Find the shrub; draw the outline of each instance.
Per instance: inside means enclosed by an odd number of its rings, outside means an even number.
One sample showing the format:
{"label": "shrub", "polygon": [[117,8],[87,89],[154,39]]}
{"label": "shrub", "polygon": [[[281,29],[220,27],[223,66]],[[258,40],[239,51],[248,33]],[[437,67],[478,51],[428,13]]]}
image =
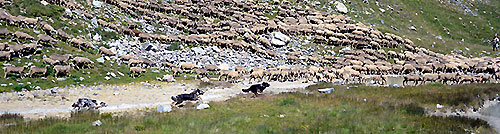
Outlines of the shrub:
{"label": "shrub", "polygon": [[134,129],[137,131],[141,131],[145,130],[145,126],[143,125],[138,125],[134,126]]}

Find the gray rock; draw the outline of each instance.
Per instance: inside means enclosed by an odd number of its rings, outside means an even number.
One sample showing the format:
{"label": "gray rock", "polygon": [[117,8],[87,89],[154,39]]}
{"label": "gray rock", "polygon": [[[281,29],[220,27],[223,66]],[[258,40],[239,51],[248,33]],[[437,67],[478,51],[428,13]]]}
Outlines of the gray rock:
{"label": "gray rock", "polygon": [[95,0],[92,2],[92,3],[95,8],[101,8],[103,2],[102,2]]}
{"label": "gray rock", "polygon": [[102,124],[103,123],[99,120],[92,122],[92,126],[101,126]]}
{"label": "gray rock", "polygon": [[412,30],[416,31],[416,27],[414,26],[410,26],[409,29]]}
{"label": "gray rock", "polygon": [[110,80],[111,78],[107,76],[105,76],[104,79],[106,80]]}
{"label": "gray rock", "polygon": [[285,42],[285,43],[290,41],[290,37],[280,32],[274,32],[271,34],[275,37],[273,38],[276,38],[284,42]]}
{"label": "gray rock", "polygon": [[344,4],[338,1],[337,0],[334,4],[338,12],[345,14],[348,13],[348,9],[347,8]]}
{"label": "gray rock", "polygon": [[203,109],[207,109],[211,107],[207,104],[203,103],[202,103],[200,104],[196,107],[196,109],[200,110]]}
{"label": "gray rock", "polygon": [[95,60],[100,63],[104,63],[105,61],[106,60],[102,57],[98,58]]}
{"label": "gray rock", "polygon": [[273,38],[271,41],[271,45],[272,44],[279,47],[287,45],[286,44],[286,43],[277,39]]}
{"label": "gray rock", "polygon": [[118,74],[123,77],[124,75],[124,74],[118,71],[117,72]]}
{"label": "gray rock", "polygon": [[330,94],[333,90],[334,92],[334,88],[327,88],[323,89],[318,89],[318,92],[323,93]]}
{"label": "gray rock", "polygon": [[0,86],[5,87],[9,85],[6,84],[0,84]]}
{"label": "gray rock", "polygon": [[171,112],[172,111],[172,107],[170,105],[166,105],[166,106],[161,105],[157,107],[157,112],[161,113],[166,112]]}
{"label": "gray rock", "polygon": [[67,79],[65,78],[57,78],[57,81],[65,81]]}

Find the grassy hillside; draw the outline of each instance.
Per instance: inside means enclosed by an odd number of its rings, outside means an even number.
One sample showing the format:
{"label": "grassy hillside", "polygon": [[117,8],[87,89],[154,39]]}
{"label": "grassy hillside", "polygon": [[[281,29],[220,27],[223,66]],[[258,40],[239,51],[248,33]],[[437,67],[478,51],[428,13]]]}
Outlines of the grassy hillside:
{"label": "grassy hillside", "polygon": [[[72,133],[76,132],[83,133],[210,133],[340,133],[495,133],[484,121],[460,117],[435,117],[424,114],[426,109],[434,109],[436,104],[440,104],[450,107],[458,108],[464,104],[471,105],[477,105],[478,100],[475,96],[492,97],[499,89],[497,84],[487,84],[485,85],[444,86],[427,86],[404,88],[387,88],[367,87],[351,88],[347,89],[343,86],[335,86],[335,91],[331,94],[322,94],[314,93],[310,94],[294,93],[275,95],[266,95],[256,98],[238,97],[222,102],[210,103],[211,108],[203,110],[187,109],[176,109],[170,113],[156,113],[154,109],[138,113],[130,113],[123,116],[113,117],[109,114],[87,113],[73,114],[71,119],[51,118],[23,123],[22,118],[9,117],[5,115],[0,118],[0,123],[17,123],[16,126],[0,129],[0,131],[8,133],[12,132],[19,133]],[[328,83],[307,88],[312,91],[318,88],[331,87]],[[91,126],[92,121],[101,120],[104,125],[97,127]]]}
{"label": "grassy hillside", "polygon": [[[453,50],[462,50],[464,55],[482,56],[478,52],[487,51],[482,55],[495,55],[499,53],[486,54],[491,51],[491,45],[487,40],[492,40],[495,33],[500,33],[500,9],[499,11],[500,1],[496,0],[484,0],[480,1],[462,0],[458,0],[474,13],[476,16],[466,12],[464,8],[459,4],[453,2],[454,0],[447,1],[439,0],[386,0],[368,1],[365,3],[361,0],[353,0],[343,3],[348,7],[349,11],[347,15],[353,18],[357,22],[374,25],[380,31],[393,33],[410,39],[418,45],[440,53],[449,53]],[[335,9],[333,2],[323,0],[319,0],[322,4],[315,6],[309,5],[319,10],[327,11],[330,6],[334,11]],[[410,26],[414,26],[417,30],[409,30]]]}

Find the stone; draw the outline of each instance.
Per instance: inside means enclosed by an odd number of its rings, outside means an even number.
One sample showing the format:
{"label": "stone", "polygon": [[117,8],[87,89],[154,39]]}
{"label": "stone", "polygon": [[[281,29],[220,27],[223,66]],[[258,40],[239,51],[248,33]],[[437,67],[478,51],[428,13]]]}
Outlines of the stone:
{"label": "stone", "polygon": [[92,126],[101,126],[102,124],[103,123],[99,120],[92,122]]}
{"label": "stone", "polygon": [[444,107],[444,106],[440,104],[436,104],[436,108],[439,109],[445,108]]}
{"label": "stone", "polygon": [[98,1],[94,0],[92,3],[95,8],[101,8],[103,2]]}
{"label": "stone", "polygon": [[286,44],[286,43],[277,39],[273,38],[271,41],[271,45],[272,44],[275,46],[282,47],[280,46],[285,46]]}
{"label": "stone", "polygon": [[209,79],[205,77],[200,80],[203,82],[210,82],[210,79]]}
{"label": "stone", "polygon": [[107,76],[105,76],[104,79],[106,80],[110,80],[111,78]]}
{"label": "stone", "polygon": [[118,71],[117,72],[118,74],[123,77],[124,75],[124,74]]}
{"label": "stone", "polygon": [[78,79],[81,81],[85,80],[85,78],[81,77]]}
{"label": "stone", "polygon": [[102,38],[97,32],[97,34],[93,36],[93,39],[96,41],[101,41],[101,37]]}
{"label": "stone", "polygon": [[414,26],[410,26],[409,29],[412,30],[416,31],[416,27]]}
{"label": "stone", "polygon": [[200,110],[203,109],[207,109],[211,107],[207,104],[203,103],[202,103],[200,104],[196,107],[196,109]]}
{"label": "stone", "polygon": [[344,4],[338,1],[337,0],[334,4],[338,12],[345,14],[348,13],[348,9],[347,8]]}
{"label": "stone", "polygon": [[65,78],[57,78],[57,81],[65,81],[67,79]]}
{"label": "stone", "polygon": [[0,84],[0,86],[5,87],[9,85],[6,84]]}
{"label": "stone", "polygon": [[378,9],[383,13],[386,11],[385,9],[381,8]]}
{"label": "stone", "polygon": [[162,79],[162,81],[171,82],[175,82],[176,81],[173,76],[174,75],[164,75]]}
{"label": "stone", "polygon": [[106,60],[102,57],[98,58],[95,60],[100,63],[104,63],[105,61]]}
{"label": "stone", "polygon": [[274,32],[272,33],[274,37],[275,38],[276,38],[280,40],[281,41],[285,42],[289,42],[290,41],[290,37],[280,32]]}
{"label": "stone", "polygon": [[45,6],[49,4],[48,2],[42,0],[40,3]]}
{"label": "stone", "polygon": [[161,113],[166,112],[171,112],[172,111],[172,107],[170,105],[164,106],[161,105],[157,107],[157,112]]}
{"label": "stone", "polygon": [[333,90],[334,92],[334,88],[327,88],[323,89],[318,89],[318,92],[323,93],[330,94]]}

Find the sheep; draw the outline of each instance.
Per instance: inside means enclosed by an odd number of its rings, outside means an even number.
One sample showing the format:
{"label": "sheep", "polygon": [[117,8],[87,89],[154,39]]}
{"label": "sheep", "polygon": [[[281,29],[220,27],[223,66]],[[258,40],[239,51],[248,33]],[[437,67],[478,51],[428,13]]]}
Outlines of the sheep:
{"label": "sheep", "polygon": [[132,59],[138,59],[134,56],[130,55],[121,55],[119,56],[120,60],[124,61],[128,61]]}
{"label": "sheep", "polygon": [[439,78],[442,82],[444,84],[448,84],[448,80],[449,81],[453,82],[451,83],[456,82],[454,83],[458,82],[457,78],[459,74],[457,73],[441,73],[443,74],[439,74]]}
{"label": "sheep", "polygon": [[60,39],[61,40],[66,41],[72,37],[61,29],[58,29],[57,32],[58,36]]}
{"label": "sheep", "polygon": [[44,64],[55,65],[59,62],[58,61],[48,58],[43,58],[42,61]]}
{"label": "sheep", "polygon": [[409,64],[405,64],[403,67],[403,71],[401,72],[406,73],[412,73],[417,71],[417,70],[413,65]]}
{"label": "sheep", "polygon": [[83,69],[86,67],[88,68],[92,68],[94,63],[94,62],[87,58],[83,57],[75,57],[73,60],[73,61],[75,65],[75,66],[78,70]]}
{"label": "sheep", "polygon": [[0,31],[0,36],[5,37],[7,37],[13,34],[11,31],[6,28],[1,28]]}
{"label": "sheep", "polygon": [[235,66],[235,71],[238,72],[238,73],[243,75],[248,73],[248,70],[243,66]]}
{"label": "sheep", "polygon": [[33,76],[33,74],[42,74],[42,76],[45,76],[47,71],[50,66],[48,65],[44,66],[46,67],[41,67],[31,66],[29,72],[30,77],[32,78]]}
{"label": "sheep", "polygon": [[68,60],[72,58],[72,55],[70,54],[61,55],[57,54],[52,54],[54,55],[50,55],[49,58],[55,61],[57,61],[57,64],[59,64],[63,65],[68,63]]}
{"label": "sheep", "polygon": [[183,72],[180,68],[174,67],[172,68],[172,72],[174,76],[178,76],[178,75],[183,73]]}
{"label": "sheep", "polygon": [[420,75],[416,74],[412,74],[410,75],[405,75],[403,76],[404,80],[403,81],[403,85],[408,85],[406,84],[410,81],[413,81],[415,86],[419,83],[417,82],[421,80],[421,79]]}
{"label": "sheep", "polygon": [[191,70],[189,71],[192,72],[192,70],[196,68],[196,65],[192,64],[185,63],[181,65],[181,69],[185,71],[187,70]]}
{"label": "sheep", "polygon": [[56,79],[59,74],[59,76],[64,75],[69,75],[71,67],[70,65],[55,65],[53,68],[55,72],[55,77]]}
{"label": "sheep", "polygon": [[36,37],[38,37],[38,41],[41,43],[49,44],[52,43],[57,43],[57,40],[56,40],[49,36],[44,34],[40,34]]}
{"label": "sheep", "polygon": [[0,58],[4,58],[10,61],[11,59],[11,51],[0,51]]}
{"label": "sheep", "polygon": [[249,82],[253,81],[251,80],[256,80],[258,79],[259,81],[263,81],[262,80],[264,76],[264,71],[262,70],[256,70],[251,72]]}
{"label": "sheep", "polygon": [[117,54],[115,52],[111,50],[104,47],[99,47],[99,54],[106,56],[114,56]]}
{"label": "sheep", "polygon": [[136,67],[141,65],[144,61],[141,60],[131,59],[128,61],[128,66],[131,67]]}
{"label": "sheep", "polygon": [[201,78],[200,79],[203,77],[208,77],[208,71],[204,69],[198,69],[196,70],[197,78]]}
{"label": "sheep", "polygon": [[139,67],[130,67],[130,73],[131,77],[135,78],[135,74],[136,74],[140,75],[137,77],[140,77],[142,73],[146,73],[147,71],[146,70]]}
{"label": "sheep", "polygon": [[222,70],[221,72],[220,70],[219,80],[223,80],[220,78],[225,77],[225,81],[232,80],[229,82],[236,82],[236,81],[240,76],[236,71]]}
{"label": "sheep", "polygon": [[17,31],[13,34],[17,37],[15,38],[27,40],[30,39],[28,40],[32,40],[35,38],[30,35],[26,33],[18,31]]}
{"label": "sheep", "polygon": [[20,75],[21,79],[23,79],[23,77],[22,72],[28,67],[26,66],[20,67],[10,66],[6,66],[4,72],[4,78],[5,80],[8,75],[8,73],[15,73]]}
{"label": "sheep", "polygon": [[215,65],[206,65],[205,68],[207,71],[219,71],[220,69]]}
{"label": "sheep", "polygon": [[427,74],[423,74],[422,85],[426,83],[427,81],[432,82],[434,82],[438,80],[439,79],[439,75],[438,74],[426,73]]}

